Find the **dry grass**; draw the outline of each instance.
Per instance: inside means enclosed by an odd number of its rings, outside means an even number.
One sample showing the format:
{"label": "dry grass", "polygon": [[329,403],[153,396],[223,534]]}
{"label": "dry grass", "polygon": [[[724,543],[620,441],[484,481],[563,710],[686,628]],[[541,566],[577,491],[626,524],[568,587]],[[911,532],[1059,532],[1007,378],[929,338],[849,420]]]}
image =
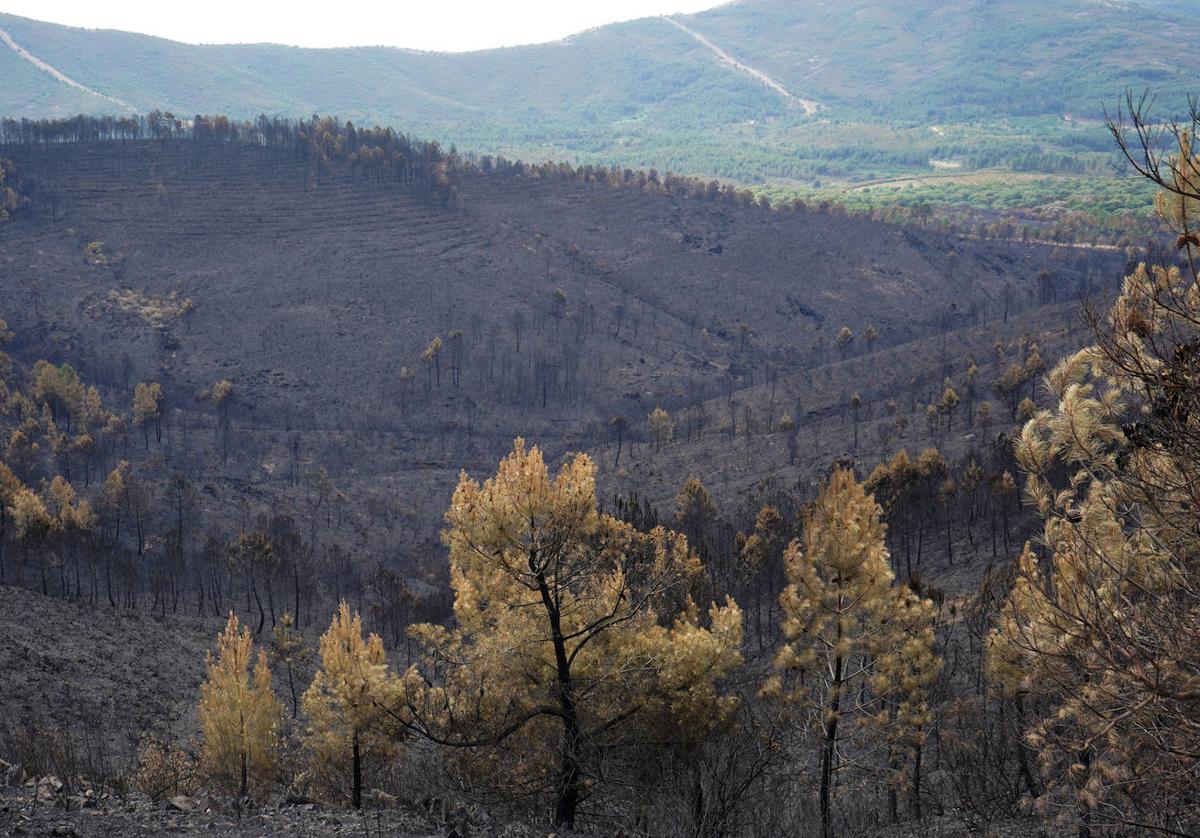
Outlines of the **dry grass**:
{"label": "dry grass", "polygon": [[156,296],[128,289],[111,290],[99,305],[102,310],[109,312],[123,312],[141,318],[150,325],[165,326],[182,317],[193,308],[193,303],[190,298],[180,297],[174,290],[165,296]]}

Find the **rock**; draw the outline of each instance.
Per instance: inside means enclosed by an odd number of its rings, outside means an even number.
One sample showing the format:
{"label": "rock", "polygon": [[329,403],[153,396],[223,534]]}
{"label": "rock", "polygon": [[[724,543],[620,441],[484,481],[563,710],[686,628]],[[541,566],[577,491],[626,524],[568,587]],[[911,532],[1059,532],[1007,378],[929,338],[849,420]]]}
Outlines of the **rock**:
{"label": "rock", "polygon": [[26,777],[23,767],[19,764],[14,764],[0,761],[0,778],[2,778],[4,785],[10,787],[18,787],[24,784]]}
{"label": "rock", "polygon": [[96,807],[98,802],[95,793],[89,789],[80,794],[72,795],[69,799],[69,808],[82,809]]}
{"label": "rock", "polygon": [[205,792],[193,798],[195,807],[195,811],[204,813],[215,812],[220,812],[221,810],[216,800],[209,793]]}
{"label": "rock", "polygon": [[398,799],[396,796],[377,788],[372,788],[367,795],[368,799],[372,801],[380,804],[386,807],[395,807],[398,803]]}
{"label": "rock", "polygon": [[61,791],[63,787],[62,781],[54,775],[47,775],[39,780],[37,784],[37,798],[39,802],[48,803],[53,801]]}
{"label": "rock", "polygon": [[172,808],[185,813],[194,811],[197,807],[196,802],[189,797],[183,795],[179,795],[169,799],[168,803]]}

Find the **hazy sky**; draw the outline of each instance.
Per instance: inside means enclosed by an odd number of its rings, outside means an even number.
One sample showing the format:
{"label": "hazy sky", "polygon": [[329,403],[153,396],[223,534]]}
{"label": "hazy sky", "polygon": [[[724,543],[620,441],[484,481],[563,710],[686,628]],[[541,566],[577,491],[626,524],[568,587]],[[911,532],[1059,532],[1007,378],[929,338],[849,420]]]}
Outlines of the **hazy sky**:
{"label": "hazy sky", "polygon": [[720,5],[720,0],[456,0],[452,2],[429,2],[425,0],[392,0],[388,2],[259,2],[255,0],[207,0],[203,3],[169,0],[0,0],[0,12],[81,27],[121,29],[195,43],[267,42],[316,47],[366,45],[385,45],[434,50],[468,50],[553,40],[601,24],[651,15],[691,12]]}

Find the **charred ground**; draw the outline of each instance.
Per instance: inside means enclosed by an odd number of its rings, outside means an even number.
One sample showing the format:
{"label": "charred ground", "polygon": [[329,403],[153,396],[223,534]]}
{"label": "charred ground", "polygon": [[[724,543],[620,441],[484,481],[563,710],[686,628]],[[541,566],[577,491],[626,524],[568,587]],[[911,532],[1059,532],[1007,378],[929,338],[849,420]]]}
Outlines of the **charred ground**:
{"label": "charred ground", "polygon": [[[124,426],[83,453],[52,454],[48,443],[18,475],[29,486],[66,471],[82,496],[95,497],[105,474],[126,459],[138,484],[138,518],[86,547],[116,568],[117,601],[155,610],[186,640],[178,654],[135,678],[148,689],[168,670],[175,686],[128,726],[182,730],[200,670],[195,637],[212,633],[227,575],[226,547],[240,529],[270,529],[296,545],[267,584],[271,612],[298,610],[303,630],[319,630],[334,599],[348,596],[399,651],[407,622],[446,616],[445,561],[437,530],[460,468],[484,476],[520,435],[551,452],[589,451],[600,464],[602,492],[622,515],[642,521],[675,518],[675,494],[691,474],[711,488],[718,520],[690,538],[709,554],[719,585],[735,588],[737,532],[751,530],[759,505],[777,504],[790,526],[834,460],[854,464],[863,476],[898,449],[940,448],[947,468],[893,514],[893,537],[918,537],[917,560],[926,582],[950,599],[970,591],[1010,554],[1026,525],[1012,499],[992,491],[1012,464],[1008,436],[1019,398],[1040,399],[1034,371],[1013,391],[996,386],[1007,369],[1039,355],[1044,365],[1086,341],[1079,301],[1107,293],[1123,273],[1125,254],[1103,249],[1029,246],[876,223],[819,207],[777,209],[670,188],[664,175],[452,161],[453,198],[397,185],[351,167],[321,167],[274,149],[243,143],[177,139],[13,144],[0,150],[15,162],[28,203],[0,228],[0,313],[11,331],[9,384],[26,389],[36,360],[69,365],[100,391],[107,409],[128,416],[135,384],[156,381],[163,387],[161,418],[151,427]],[[10,663],[38,697],[4,705],[70,728],[98,710],[34,678],[46,661],[21,643],[9,650]],[[105,612],[105,591],[65,579],[47,590],[100,602],[51,619],[83,624]],[[9,583],[38,587],[37,570],[11,539]],[[126,674],[120,656],[103,654],[91,692]],[[959,413],[927,415],[948,381],[963,398]],[[659,406],[671,415],[672,439],[653,438],[646,416]],[[5,620],[37,620],[43,608],[4,608]],[[214,407],[211,390],[221,380],[232,382],[232,396]],[[22,420],[12,412],[0,419],[6,441]],[[963,487],[947,500],[941,476]],[[983,470],[965,482],[972,461]]]}
{"label": "charred ground", "polygon": [[[33,205],[0,231],[5,317],[17,337],[10,351],[17,359],[69,362],[108,392],[128,394],[136,381],[161,380],[166,393],[168,439],[158,457],[217,482],[237,480],[268,494],[287,494],[297,479],[323,465],[333,478],[393,485],[401,508],[427,497],[440,506],[459,468],[488,464],[519,432],[555,450],[592,450],[610,441],[609,420],[625,416],[632,440],[646,439],[645,415],[659,405],[674,415],[689,405],[731,398],[752,406],[765,426],[786,412],[801,424],[820,420],[816,380],[837,379],[827,402],[856,390],[884,400],[916,385],[938,390],[976,345],[976,363],[987,363],[994,342],[1036,332],[1043,316],[1071,324],[1053,308],[1102,291],[1120,272],[1123,260],[1110,252],[983,242],[808,210],[762,210],[592,183],[556,172],[464,173],[458,207],[451,209],[341,173],[321,178],[259,149],[141,142],[8,150],[35,187]],[[233,452],[219,468],[205,461],[201,430],[186,444],[184,427],[214,422],[193,395],[222,377],[233,382]],[[420,359],[431,339],[441,336],[444,347],[431,364]],[[834,343],[843,325],[859,336],[844,353]],[[773,408],[758,386],[782,380]],[[862,335],[869,324],[879,335],[870,345]]]}

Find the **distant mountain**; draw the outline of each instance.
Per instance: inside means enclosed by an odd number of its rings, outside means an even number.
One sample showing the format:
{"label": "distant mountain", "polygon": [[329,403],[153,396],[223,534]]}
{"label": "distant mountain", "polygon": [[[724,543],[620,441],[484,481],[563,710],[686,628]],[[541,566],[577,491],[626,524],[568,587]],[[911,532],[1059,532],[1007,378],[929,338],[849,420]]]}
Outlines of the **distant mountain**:
{"label": "distant mountain", "polygon": [[[121,111],[120,101],[142,111],[159,108],[181,114],[222,112],[231,115],[335,113],[348,120],[385,123],[468,148],[536,157],[565,157],[659,168],[759,182],[777,179],[800,183],[929,168],[931,157],[965,159],[968,166],[989,164],[969,157],[987,144],[1005,146],[1000,165],[1019,153],[1109,151],[1103,132],[1093,129],[1082,139],[1005,120],[1094,120],[1128,88],[1154,88],[1163,107],[1178,108],[1200,78],[1200,52],[1183,48],[1194,31],[1175,0],[1129,2],[996,0],[746,0],[694,15],[646,19],[603,27],[554,43],[449,55],[376,47],[317,50],[268,45],[196,46],[125,32],[83,30],[0,14],[12,45],[0,44],[0,114],[38,116]],[[974,126],[957,135],[929,134],[928,123]],[[916,132],[910,137],[860,128],[881,123]],[[62,75],[57,78],[14,52],[13,44]]]}
{"label": "distant mountain", "polygon": [[1156,10],[1181,15],[1195,15],[1200,8],[1195,0],[1132,0],[1138,4]]}

